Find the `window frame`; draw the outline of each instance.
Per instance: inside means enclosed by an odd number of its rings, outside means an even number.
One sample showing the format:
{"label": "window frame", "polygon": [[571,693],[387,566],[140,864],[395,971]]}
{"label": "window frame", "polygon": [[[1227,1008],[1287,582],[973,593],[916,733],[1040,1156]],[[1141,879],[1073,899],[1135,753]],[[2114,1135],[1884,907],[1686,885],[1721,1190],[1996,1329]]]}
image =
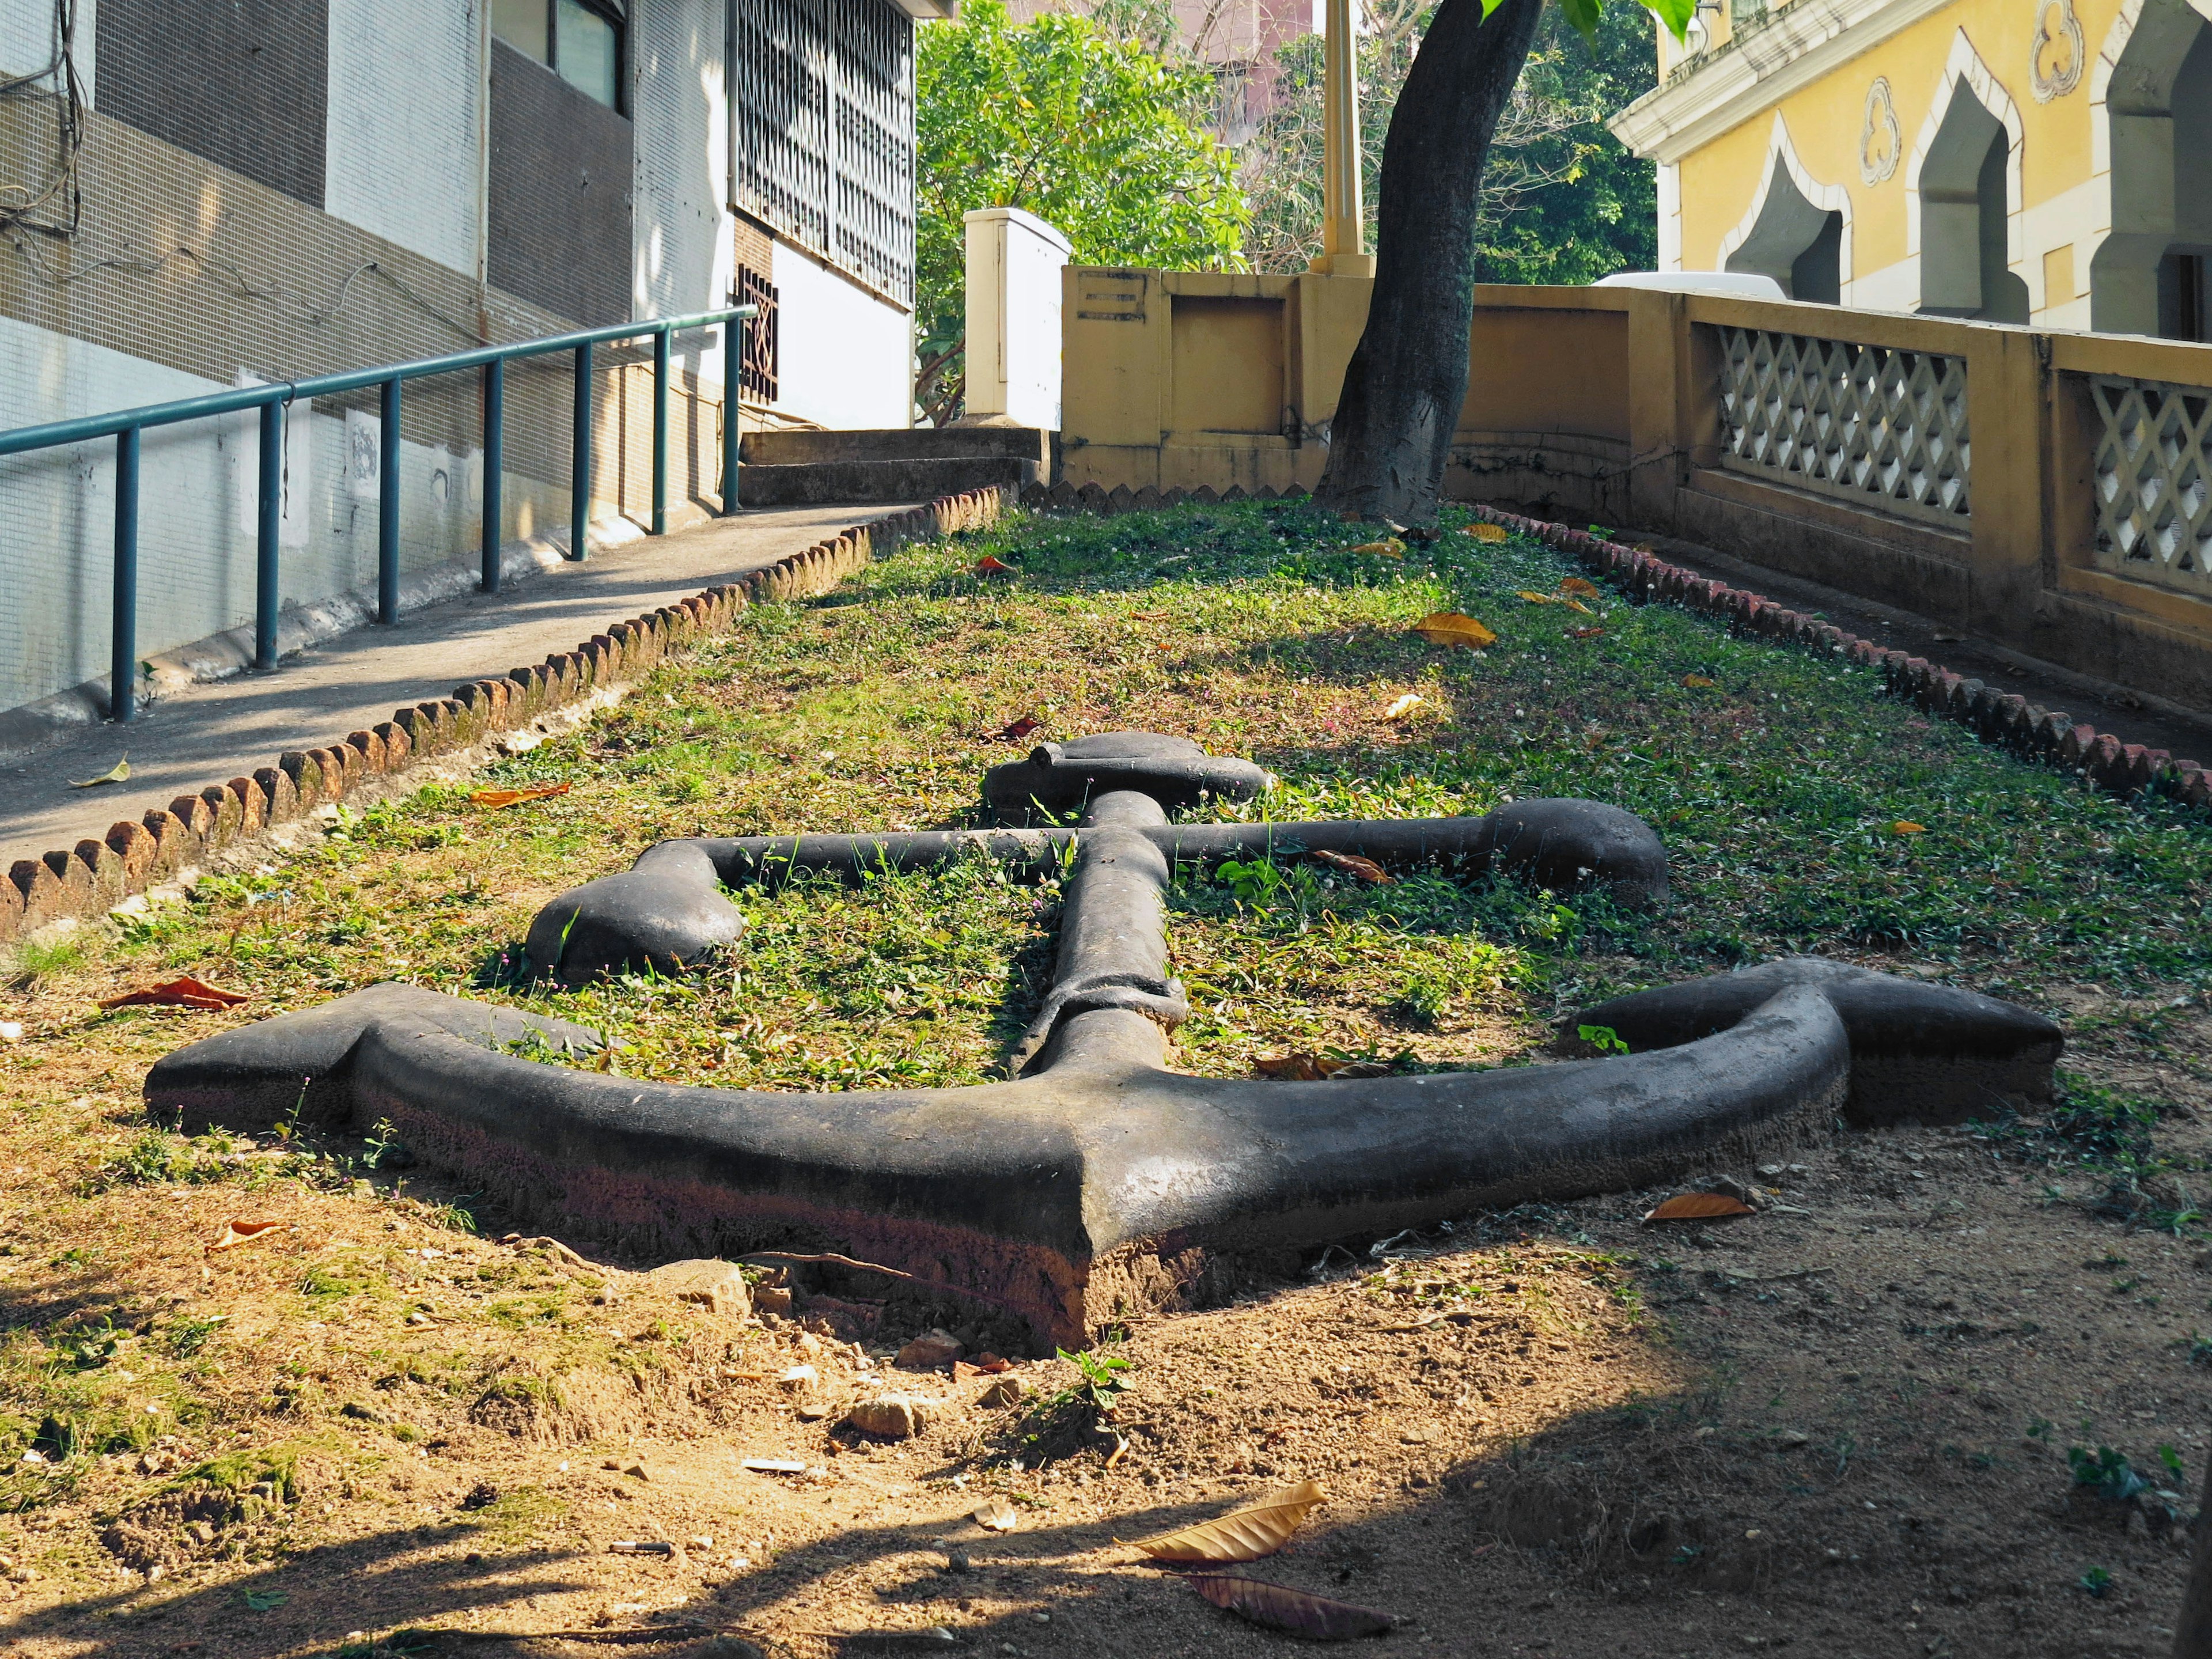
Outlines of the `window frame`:
{"label": "window frame", "polygon": [[[626,118],[630,118],[630,9],[624,0],[574,0],[580,8],[605,21],[612,32],[614,42],[614,101],[605,106]],[[540,60],[501,34],[493,36],[554,74],[582,95],[602,101],[560,72],[560,0],[539,0],[544,13],[545,58]]]}

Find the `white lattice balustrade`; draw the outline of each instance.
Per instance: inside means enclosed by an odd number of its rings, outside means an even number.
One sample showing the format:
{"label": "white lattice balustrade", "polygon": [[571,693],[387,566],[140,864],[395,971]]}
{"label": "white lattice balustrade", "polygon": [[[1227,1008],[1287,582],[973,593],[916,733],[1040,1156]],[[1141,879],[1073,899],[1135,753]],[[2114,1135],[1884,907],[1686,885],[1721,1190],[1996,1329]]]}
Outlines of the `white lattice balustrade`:
{"label": "white lattice balustrade", "polygon": [[1968,521],[1970,459],[1966,363],[1962,357],[1751,329],[1723,328],[1721,386],[1724,467],[1963,531]]}
{"label": "white lattice balustrade", "polygon": [[2212,389],[2118,377],[2095,376],[2089,382],[2100,421],[2094,457],[2097,522],[2094,560],[2100,568],[2201,594],[2212,591],[2212,493],[2206,483],[2212,457]]}

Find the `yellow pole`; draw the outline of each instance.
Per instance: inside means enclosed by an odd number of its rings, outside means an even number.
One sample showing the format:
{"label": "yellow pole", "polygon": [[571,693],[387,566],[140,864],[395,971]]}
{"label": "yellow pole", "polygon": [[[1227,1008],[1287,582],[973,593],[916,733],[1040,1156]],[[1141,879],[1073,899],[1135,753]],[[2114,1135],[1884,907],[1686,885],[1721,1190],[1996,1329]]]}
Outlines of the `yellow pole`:
{"label": "yellow pole", "polygon": [[1352,0],[1325,0],[1324,119],[1325,134],[1323,252],[1313,264],[1314,270],[1340,275],[1371,276],[1372,261],[1364,249],[1364,216]]}

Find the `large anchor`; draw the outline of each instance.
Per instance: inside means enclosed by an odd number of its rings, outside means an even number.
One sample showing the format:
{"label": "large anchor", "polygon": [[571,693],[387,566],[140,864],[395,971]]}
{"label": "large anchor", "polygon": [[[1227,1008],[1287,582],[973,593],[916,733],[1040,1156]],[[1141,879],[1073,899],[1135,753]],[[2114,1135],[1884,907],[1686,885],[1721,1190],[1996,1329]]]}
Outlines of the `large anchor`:
{"label": "large anchor", "polygon": [[1114,1320],[1178,1300],[1224,1261],[1282,1264],[1317,1246],[1502,1206],[1644,1187],[1698,1169],[1749,1163],[1816,1141],[1836,1122],[1946,1121],[2046,1095],[2063,1038],[2051,1021],[2012,1004],[1809,957],[1617,999],[1571,1019],[1613,1028],[1633,1053],[1503,1070],[1288,1082],[1200,1079],[1167,1070],[1165,1041],[1188,1008],[1169,969],[1164,894],[1176,864],[1352,854],[1389,868],[1509,874],[1558,891],[1601,890],[1634,907],[1667,896],[1664,849],[1644,822],[1613,806],[1577,799],[1516,802],[1483,817],[1317,823],[1175,823],[1170,811],[1254,797],[1273,781],[1260,767],[1152,733],[1113,733],[1039,748],[986,775],[985,803],[1005,819],[1046,818],[1043,828],[675,840],[544,906],[529,932],[532,963],[569,983],[623,968],[678,971],[738,945],[743,920],[723,890],[802,872],[922,871],[981,854],[1031,879],[1067,871],[1054,983],[1000,1082],[959,1087],[800,1094],[641,1082],[561,1062],[604,1046],[586,1026],[392,983],[194,1043],[156,1062],[144,1085],[150,1107],[240,1127],[298,1113],[332,1127],[390,1120],[422,1158],[461,1174],[523,1216],[664,1256],[825,1248],[900,1270],[931,1289],[1025,1317],[1042,1338],[1074,1344]]}

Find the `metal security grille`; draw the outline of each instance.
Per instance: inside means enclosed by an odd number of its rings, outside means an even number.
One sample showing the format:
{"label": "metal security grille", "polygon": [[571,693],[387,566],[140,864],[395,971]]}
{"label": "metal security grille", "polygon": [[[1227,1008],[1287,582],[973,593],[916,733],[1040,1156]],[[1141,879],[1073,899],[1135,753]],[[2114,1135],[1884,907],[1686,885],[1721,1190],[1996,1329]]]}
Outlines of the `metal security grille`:
{"label": "metal security grille", "polygon": [[778,396],[778,290],[763,274],[741,266],[737,270],[735,304],[757,306],[758,315],[743,325],[739,378],[741,392],[770,402]]}
{"label": "metal security grille", "polygon": [[1747,329],[1723,328],[1720,392],[1723,429],[1723,466],[1960,530],[1968,523],[1970,460],[1966,362],[1960,357]]}
{"label": "metal security grille", "polygon": [[2212,389],[2117,377],[2096,376],[2089,383],[2100,420],[2094,465],[2098,519],[2094,562],[2108,571],[2203,595],[2212,592]]}
{"label": "metal security grille", "polygon": [[903,304],[912,304],[914,286],[915,134],[913,21],[886,0],[746,0],[735,9],[732,110],[734,204]]}

